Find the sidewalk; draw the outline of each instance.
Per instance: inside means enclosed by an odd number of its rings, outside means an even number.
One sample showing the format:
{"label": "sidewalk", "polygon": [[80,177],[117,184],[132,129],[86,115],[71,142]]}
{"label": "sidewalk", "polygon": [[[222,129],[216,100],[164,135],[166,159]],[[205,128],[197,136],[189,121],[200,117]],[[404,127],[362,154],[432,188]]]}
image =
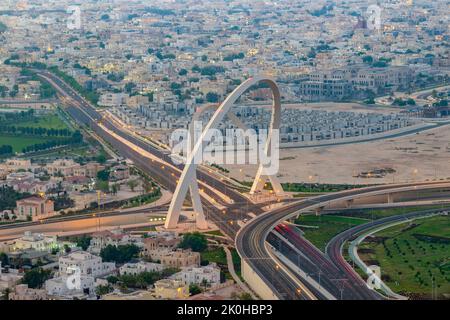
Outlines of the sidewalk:
{"label": "sidewalk", "polygon": [[252,297],[255,300],[259,300],[256,296],[249,288],[240,278],[236,273],[235,271],[231,252],[227,246],[223,246],[227,259],[228,269],[230,273],[235,281],[244,292],[248,292]]}

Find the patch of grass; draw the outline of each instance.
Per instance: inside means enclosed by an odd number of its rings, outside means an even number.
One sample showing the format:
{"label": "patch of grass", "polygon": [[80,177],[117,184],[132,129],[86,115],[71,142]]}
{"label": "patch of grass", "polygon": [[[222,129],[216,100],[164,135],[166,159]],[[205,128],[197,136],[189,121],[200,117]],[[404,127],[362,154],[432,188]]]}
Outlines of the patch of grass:
{"label": "patch of grass", "polygon": [[22,137],[6,135],[0,135],[0,145],[11,145],[12,147],[14,152],[22,152],[23,148],[36,144],[43,143],[48,141],[55,140],[55,138],[49,137],[50,138],[32,137]]}
{"label": "patch of grass", "polygon": [[204,261],[206,260],[210,262],[214,262],[222,266],[227,266],[227,263],[226,254],[223,248],[222,247],[218,247],[216,248],[210,248],[206,250],[201,253],[201,260]]}
{"label": "patch of grass", "polygon": [[204,232],[204,234],[208,235],[223,236],[223,233],[219,230],[214,230],[212,231]]}
{"label": "patch of grass", "polygon": [[92,152],[94,151],[90,146],[86,144],[86,145],[71,147],[66,147],[62,149],[54,150],[49,150],[46,152],[42,151],[37,155],[33,156],[33,159],[48,158],[53,158],[51,157],[60,158],[64,158],[69,157],[73,158],[82,157],[88,157],[92,156]]}
{"label": "patch of grass", "polygon": [[305,237],[318,248],[324,252],[327,243],[336,235],[348,229],[357,225],[363,224],[368,222],[368,220],[360,218],[349,217],[333,215],[322,215],[318,216],[314,215],[303,215],[294,221],[296,224],[313,227],[314,228],[300,227],[304,233]]}
{"label": "patch of grass", "polygon": [[[432,278],[434,278],[434,290],[442,298],[444,294],[450,294],[450,242],[435,242],[434,238],[450,240],[450,216],[436,216],[430,218],[413,220],[413,222],[394,226],[377,233],[372,237],[367,239],[359,248],[361,258],[368,264],[376,264],[380,266],[382,278],[395,292],[415,298],[431,298],[432,286]],[[417,235],[428,236],[418,238]]]}
{"label": "patch of grass", "polygon": [[231,251],[234,268],[237,275],[241,278],[242,278],[241,273],[241,259],[236,249],[232,249]]}
{"label": "patch of grass", "polygon": [[35,119],[18,123],[17,125],[23,127],[31,127],[35,128],[40,127],[50,129],[69,129],[65,122],[56,114],[48,114],[41,116],[35,117]]}

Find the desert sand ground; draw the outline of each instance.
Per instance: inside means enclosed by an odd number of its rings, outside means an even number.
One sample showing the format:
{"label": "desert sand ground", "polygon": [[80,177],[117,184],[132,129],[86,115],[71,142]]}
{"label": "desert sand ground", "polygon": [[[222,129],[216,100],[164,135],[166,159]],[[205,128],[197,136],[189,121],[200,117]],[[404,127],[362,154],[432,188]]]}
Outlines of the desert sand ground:
{"label": "desert sand ground", "polygon": [[[278,176],[282,182],[296,182],[369,184],[416,181],[439,178],[450,178],[450,125],[430,130],[415,134],[396,138],[363,143],[336,146],[299,149],[280,149],[280,168]],[[242,181],[249,181],[253,179],[257,166],[249,165],[243,167],[235,165],[224,165],[230,172],[230,176]],[[392,168],[397,172],[389,174],[382,178],[354,178],[361,172],[372,170],[379,168]]]}

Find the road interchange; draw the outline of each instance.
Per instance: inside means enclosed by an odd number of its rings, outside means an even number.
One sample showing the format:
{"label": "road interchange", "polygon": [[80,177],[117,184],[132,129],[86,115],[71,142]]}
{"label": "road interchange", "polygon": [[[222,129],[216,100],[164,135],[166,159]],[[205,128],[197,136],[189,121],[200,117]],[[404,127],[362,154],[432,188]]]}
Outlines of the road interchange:
{"label": "road interchange", "polygon": [[[305,289],[313,291],[317,298],[324,298],[319,292],[307,284],[300,289],[297,282],[288,275],[292,270],[286,272],[286,266],[282,271],[268,251],[267,240],[273,229],[289,217],[304,211],[326,206],[329,202],[344,200],[376,192],[405,187],[409,188],[414,186],[417,190],[438,183],[434,182],[379,186],[346,191],[293,202],[265,213],[261,204],[255,204],[225,182],[218,178],[198,169],[196,178],[205,186],[202,201],[207,219],[215,223],[226,236],[236,240],[236,247],[244,263],[247,263],[280,299],[311,299],[311,295],[305,293]],[[162,150],[117,126],[114,122],[104,116],[67,84],[52,73],[42,70],[37,73],[54,86],[60,94],[70,100],[65,109],[78,123],[89,127],[99,136],[115,148],[123,157],[131,159],[136,166],[148,173],[163,186],[171,191],[175,190],[183,165],[166,165],[172,162],[169,154]],[[347,298],[351,299],[375,299],[379,297],[364,288],[358,293]],[[141,148],[161,161],[152,160],[142,155]],[[222,197],[217,197],[217,192],[225,195],[231,199],[231,203],[224,201]],[[237,220],[251,220],[240,229]],[[212,199],[227,210],[221,210],[210,201]],[[248,212],[253,213],[256,217],[252,219]],[[350,274],[354,270],[345,270]],[[310,255],[317,254],[311,250]],[[129,142],[124,144],[123,139]]]}

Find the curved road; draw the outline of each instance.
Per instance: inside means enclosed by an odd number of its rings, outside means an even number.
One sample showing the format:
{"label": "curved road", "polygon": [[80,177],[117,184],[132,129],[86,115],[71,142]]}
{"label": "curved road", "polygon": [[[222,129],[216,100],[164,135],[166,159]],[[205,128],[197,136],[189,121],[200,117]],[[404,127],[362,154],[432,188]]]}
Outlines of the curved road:
{"label": "curved road", "polygon": [[353,227],[335,236],[328,244],[326,248],[326,254],[340,270],[346,271],[347,274],[352,275],[353,280],[356,282],[360,282],[361,278],[353,269],[345,259],[342,254],[342,248],[346,242],[361,234],[377,227],[403,221],[407,222],[408,220],[429,215],[444,210],[442,209],[434,209],[430,210],[427,210],[412,212],[405,214],[383,218],[364,224]]}
{"label": "curved road", "polygon": [[[296,298],[291,294],[298,290],[296,283],[291,280],[283,271],[279,270],[277,264],[273,261],[266,248],[265,244],[270,232],[278,225],[289,217],[297,214],[302,211],[312,210],[325,206],[331,202],[359,197],[366,194],[380,193],[392,191],[406,187],[417,189],[442,184],[442,182],[425,182],[423,183],[377,186],[359,189],[349,190],[332,194],[320,196],[290,204],[286,206],[263,214],[254,218],[245,225],[238,233],[236,237],[236,247],[238,252],[241,257],[259,276],[272,290],[280,299],[288,298],[292,299]],[[273,277],[273,273],[277,273],[277,277]]]}

